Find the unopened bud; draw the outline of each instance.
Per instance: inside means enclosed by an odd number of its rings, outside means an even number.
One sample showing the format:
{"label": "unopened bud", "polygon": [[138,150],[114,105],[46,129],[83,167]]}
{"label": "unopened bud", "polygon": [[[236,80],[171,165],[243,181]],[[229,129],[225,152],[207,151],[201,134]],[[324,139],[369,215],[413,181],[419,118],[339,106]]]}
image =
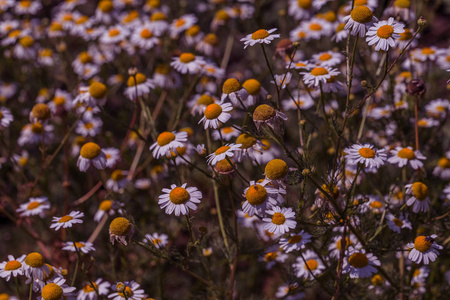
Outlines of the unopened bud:
{"label": "unopened bud", "polygon": [[427,24],[427,20],[422,16],[420,16],[417,22],[418,25],[421,26],[421,27],[426,25]]}
{"label": "unopened bud", "polygon": [[272,99],[272,95],[267,95],[266,99],[270,101]]}
{"label": "unopened bud", "polygon": [[296,48],[300,46],[300,42],[298,41],[294,42],[293,41],[293,46]]}
{"label": "unopened bud", "polygon": [[364,81],[361,81],[361,86],[365,88],[369,86],[368,82],[366,80],[362,80]]}
{"label": "unopened bud", "polygon": [[408,85],[406,91],[409,94],[415,96],[421,96],[425,93],[426,89],[424,82],[420,79],[413,79]]}
{"label": "unopened bud", "polygon": [[199,228],[199,232],[203,235],[207,233],[207,228],[202,226],[202,227]]}
{"label": "unopened bud", "polygon": [[129,68],[128,71],[128,75],[131,76],[135,76],[138,72],[138,71],[136,67],[131,67],[133,68]]}
{"label": "unopened bud", "polygon": [[303,177],[304,176],[308,176],[310,174],[310,170],[305,168],[302,172]]}

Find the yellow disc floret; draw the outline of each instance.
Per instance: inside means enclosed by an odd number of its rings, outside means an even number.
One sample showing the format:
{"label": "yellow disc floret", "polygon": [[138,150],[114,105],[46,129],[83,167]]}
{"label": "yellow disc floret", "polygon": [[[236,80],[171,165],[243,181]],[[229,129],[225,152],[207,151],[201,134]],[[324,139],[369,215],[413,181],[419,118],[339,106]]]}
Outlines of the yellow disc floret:
{"label": "yellow disc floret", "polygon": [[99,210],[101,210],[107,212],[111,210],[112,206],[112,201],[110,200],[103,200],[99,206]]}
{"label": "yellow disc floret", "polygon": [[61,217],[59,221],[57,222],[61,223],[65,223],[70,221],[73,220],[73,217],[69,215],[68,215]]}
{"label": "yellow disc floret", "polygon": [[267,164],[265,168],[265,174],[268,179],[273,180],[277,180],[281,179],[286,176],[288,172],[288,168],[287,163],[280,159],[274,159],[267,163]]}
{"label": "yellow disc floret", "polygon": [[218,118],[221,114],[222,112],[222,108],[219,104],[213,103],[209,105],[205,108],[204,114],[207,120],[208,118],[209,120]]}
{"label": "yellow disc floret", "polygon": [[377,31],[377,36],[383,39],[387,39],[391,37],[394,32],[394,28],[390,25],[382,25]]}
{"label": "yellow disc floret", "polygon": [[261,89],[261,85],[259,81],[255,79],[248,79],[241,85],[245,88],[249,95],[257,95],[260,93]]}
{"label": "yellow disc floret", "polygon": [[85,144],[81,147],[80,154],[83,158],[89,159],[93,159],[97,157],[101,154],[101,150],[100,146],[95,143],[91,142],[89,142]]}
{"label": "yellow disc floret", "polygon": [[224,153],[230,149],[230,146],[222,146],[218,148],[215,152],[215,154],[216,156]]}
{"label": "yellow disc floret", "polygon": [[412,192],[415,198],[421,201],[425,200],[428,196],[428,187],[424,184],[421,182],[414,182],[412,185]]}
{"label": "yellow disc floret", "polygon": [[369,263],[369,261],[366,255],[362,253],[358,252],[353,254],[349,257],[348,261],[350,265],[356,268],[362,268],[368,265]]}
{"label": "yellow disc floret", "polygon": [[188,192],[185,188],[181,187],[176,187],[170,192],[169,197],[170,201],[174,204],[183,204],[187,202],[190,198],[190,196]]}
{"label": "yellow disc floret", "polygon": [[313,271],[318,268],[318,262],[314,259],[309,259],[311,260],[307,260],[305,265],[305,269]]}
{"label": "yellow disc floret", "polygon": [[327,69],[322,67],[316,67],[318,68],[313,68],[311,71],[311,75],[316,76],[321,76],[329,74],[329,73]]}
{"label": "yellow disc floret", "polygon": [[256,144],[257,141],[256,138],[252,137],[252,136],[245,133],[241,133],[236,140],[236,144],[241,144],[241,149],[247,149],[251,147]]}
{"label": "yellow disc floret", "polygon": [[360,155],[364,158],[374,158],[376,153],[375,152],[373,149],[365,147],[362,148],[358,150],[360,151],[358,151]]}
{"label": "yellow disc floret", "polygon": [[285,223],[286,219],[284,215],[283,214],[279,212],[275,212],[272,217],[272,223],[277,225],[281,225]]}
{"label": "yellow disc floret", "polygon": [[264,203],[266,201],[267,197],[267,190],[262,186],[258,184],[250,186],[245,195],[245,197],[250,204],[253,205],[260,205]]}
{"label": "yellow disc floret", "polygon": [[405,8],[406,9],[410,8],[410,4],[411,5],[409,0],[395,0],[394,2],[394,6],[401,8]]}
{"label": "yellow disc floret", "polygon": [[294,235],[292,236],[288,239],[288,243],[291,244],[295,244],[300,242],[301,240],[302,242],[303,237],[300,235]]}
{"label": "yellow disc floret", "polygon": [[42,103],[37,103],[39,104],[34,105],[31,112],[32,116],[40,120],[46,120],[50,118],[51,114],[50,108],[46,104]]}
{"label": "yellow disc floret", "polygon": [[179,58],[180,62],[185,63],[186,63],[186,64],[191,62],[195,60],[195,55],[191,53],[182,53]]}
{"label": "yellow disc floret", "polygon": [[269,34],[267,30],[263,29],[260,29],[256,31],[251,35],[251,37],[254,41],[255,40],[263,39],[269,36]]}
{"label": "yellow disc floret", "polygon": [[175,134],[174,134],[170,132],[164,132],[160,134],[157,139],[157,144],[160,146],[164,146],[168,144],[174,140],[175,140],[176,137]]}
{"label": "yellow disc floret", "polygon": [[222,90],[224,94],[229,94],[233,92],[235,92],[241,89],[241,85],[238,80],[237,80],[233,78],[230,78],[226,80],[223,85]]}
{"label": "yellow disc floret", "polygon": [[22,265],[21,262],[20,262],[16,260],[11,260],[13,261],[8,261],[4,267],[5,272],[6,271],[10,271],[19,269]]}
{"label": "yellow disc floret", "polygon": [[202,105],[207,106],[213,103],[214,103],[214,99],[209,95],[206,94],[202,94],[198,99],[197,101],[197,105]]}
{"label": "yellow disc floret", "polygon": [[266,121],[270,119],[276,115],[276,112],[274,108],[266,104],[262,104],[257,107],[256,108],[253,113],[253,119],[256,121]]}
{"label": "yellow disc floret", "polygon": [[372,22],[373,14],[372,12],[368,7],[364,6],[356,6],[351,12],[351,18],[355,21],[362,24],[369,23],[371,20]]}
{"label": "yellow disc floret", "polygon": [[46,285],[42,288],[42,290],[41,295],[44,300],[57,300],[61,299],[63,295],[63,291],[61,287],[58,285],[54,283],[50,283]]}
{"label": "yellow disc floret", "polygon": [[446,169],[450,168],[450,159],[449,159],[445,157],[438,159],[438,164],[439,168]]}
{"label": "yellow disc floret", "polygon": [[90,85],[89,89],[89,93],[93,98],[97,99],[101,99],[105,97],[107,92],[106,86],[103,84],[99,82],[94,82]]}
{"label": "yellow disc floret", "polygon": [[145,75],[141,73],[138,73],[134,76],[130,76],[127,81],[127,85],[130,87],[140,84],[144,83],[146,81],[146,77]]}
{"label": "yellow disc floret", "polygon": [[300,8],[305,9],[310,9],[312,6],[312,1],[310,0],[298,0],[297,3]]}
{"label": "yellow disc floret", "polygon": [[400,150],[397,155],[398,157],[410,160],[415,158],[415,154],[414,151],[408,148],[404,148]]}
{"label": "yellow disc floret", "polygon": [[414,242],[414,248],[422,253],[427,251],[431,248],[433,240],[432,239],[425,236],[417,236]]}
{"label": "yellow disc floret", "polygon": [[39,253],[35,252],[31,252],[33,253],[28,254],[25,259],[25,263],[30,266],[35,268],[39,268],[43,266],[44,264],[44,260],[43,256]]}
{"label": "yellow disc floret", "polygon": [[111,223],[109,229],[110,233],[115,235],[118,236],[126,236],[130,231],[132,227],[132,226],[129,220],[123,217],[116,217]]}

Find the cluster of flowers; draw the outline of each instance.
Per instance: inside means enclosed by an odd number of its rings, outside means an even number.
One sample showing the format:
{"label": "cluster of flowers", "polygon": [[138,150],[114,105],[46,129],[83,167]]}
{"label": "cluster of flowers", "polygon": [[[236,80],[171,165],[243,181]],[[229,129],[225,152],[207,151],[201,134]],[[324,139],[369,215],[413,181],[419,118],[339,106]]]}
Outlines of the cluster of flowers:
{"label": "cluster of flowers", "polygon": [[[337,8],[339,1],[323,0],[282,1],[293,20],[292,30],[259,29],[249,34],[237,31],[257,14],[260,7],[253,1],[203,1],[188,14],[179,15],[166,1],[102,0],[95,4],[84,0],[67,0],[49,8],[38,0],[0,1],[0,47],[6,67],[17,59],[24,74],[55,83],[36,87],[11,70],[4,71],[10,78],[0,80],[0,137],[5,147],[0,149],[0,168],[9,171],[5,199],[9,199],[10,219],[25,227],[41,248],[46,249],[32,225],[40,218],[44,223],[53,215],[49,228],[63,233],[53,240],[59,251],[69,251],[77,262],[72,273],[68,261],[54,257],[63,267],[52,266],[38,251],[15,258],[16,254],[0,264],[0,276],[8,281],[22,278],[42,300],[58,300],[76,296],[80,300],[94,300],[105,296],[119,300],[138,300],[148,297],[135,280],[112,283],[102,279],[111,274],[98,274],[95,281],[85,267],[86,257],[100,256],[94,244],[110,216],[109,240],[113,244],[140,246],[162,261],[168,261],[212,289],[219,285],[229,287],[228,296],[234,296],[234,282],[215,284],[207,258],[219,265],[228,260],[233,281],[242,248],[241,233],[264,247],[257,259],[267,269],[278,267],[293,271],[293,278],[286,277],[274,296],[304,298],[310,281],[322,286],[324,279],[334,283],[338,293],[342,273],[354,278],[371,278],[354,284],[369,288],[377,294],[408,291],[412,295],[423,295],[430,271],[425,265],[435,262],[443,248],[438,242],[449,234],[444,225],[429,225],[448,216],[441,211],[450,204],[450,152],[447,144],[438,141],[446,137],[450,101],[438,96],[442,88],[426,93],[425,84],[413,78],[430,76],[450,68],[450,50],[431,46],[418,49],[420,34],[425,22],[414,14],[410,1],[396,0],[381,12],[376,0],[352,0]],[[74,229],[92,214],[97,227],[86,241],[75,241]],[[186,257],[171,256],[170,247],[183,232],[187,232]],[[78,270],[88,279],[80,289],[67,285],[69,276],[75,286]],[[53,180],[59,180],[65,196],[54,186],[45,186]],[[272,60],[266,53],[279,38]],[[135,239],[141,228],[152,233]],[[401,268],[400,274],[411,273],[399,279],[391,276]],[[202,266],[191,271],[186,266],[200,262]],[[171,222],[174,218],[186,224],[186,229]],[[188,259],[196,255],[191,247],[200,250],[196,261]],[[90,207],[94,194],[101,201]],[[72,195],[71,183],[81,190]],[[323,293],[333,295],[326,284]],[[385,238],[397,240],[386,246]],[[307,50],[309,43],[318,49]],[[44,12],[52,18],[43,20]]]}

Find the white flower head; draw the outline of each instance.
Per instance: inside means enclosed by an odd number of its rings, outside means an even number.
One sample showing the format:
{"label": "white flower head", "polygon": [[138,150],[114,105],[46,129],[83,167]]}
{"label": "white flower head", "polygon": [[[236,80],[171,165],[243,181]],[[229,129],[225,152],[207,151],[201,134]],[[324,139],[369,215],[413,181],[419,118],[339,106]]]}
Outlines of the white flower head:
{"label": "white flower head", "polygon": [[201,202],[202,197],[202,193],[195,187],[186,187],[188,183],[184,183],[182,186],[178,187],[175,184],[171,185],[171,189],[163,188],[163,194],[159,196],[158,204],[160,204],[160,208],[165,210],[166,213],[170,215],[174,212],[176,216],[182,215],[186,215],[189,213],[189,209],[193,210],[197,210],[197,204]]}
{"label": "white flower head", "polygon": [[363,249],[358,250],[351,246],[346,250],[346,258],[344,258],[343,274],[350,273],[350,278],[366,278],[371,277],[373,273],[378,273],[376,266],[380,266],[381,264],[377,257],[370,253],[368,253]]}
{"label": "white flower head", "polygon": [[279,234],[283,234],[288,232],[296,227],[295,212],[290,208],[281,208],[278,206],[274,206],[271,210],[266,210],[266,214],[273,216],[270,218],[263,218],[263,222],[266,222],[265,228],[271,233]]}
{"label": "white flower head", "polygon": [[410,166],[415,170],[416,170],[423,167],[423,163],[420,161],[426,159],[426,157],[419,152],[421,151],[415,150],[415,152],[411,146],[404,148],[400,147],[396,147],[395,149],[390,151],[391,155],[392,155],[388,160],[389,163],[393,164],[397,164],[400,168],[405,166],[409,163]]}
{"label": "white flower head", "polygon": [[365,165],[365,167],[375,168],[378,169],[382,164],[383,166],[385,159],[386,161],[387,154],[385,153],[385,149],[375,149],[373,145],[367,144],[361,145],[363,144],[356,144],[344,150],[348,155],[346,156],[350,164],[355,164],[360,163]]}
{"label": "white flower head", "polygon": [[79,211],[73,211],[68,215],[66,215],[62,217],[53,217],[52,223],[49,228],[54,228],[56,232],[58,229],[62,228],[68,228],[72,227],[73,224],[82,223],[84,221],[80,219],[84,217],[84,213]]}
{"label": "white flower head", "polygon": [[23,266],[26,255],[19,256],[16,260],[12,255],[8,255],[8,261],[7,261],[0,263],[0,277],[5,278],[6,281],[9,281],[11,277],[16,277],[19,275],[23,275],[24,271]]}
{"label": "white flower head", "polygon": [[437,244],[434,239],[438,236],[434,234],[430,236],[420,236],[416,237],[414,243],[408,243],[406,247],[411,248],[410,254],[409,252],[408,258],[412,261],[418,264],[422,261],[427,266],[430,262],[434,262],[439,254],[439,250],[443,249],[443,247]]}
{"label": "white flower head", "polygon": [[367,27],[371,26],[377,19],[373,14],[373,12],[366,6],[355,6],[349,15],[343,18],[343,20],[346,24],[344,28],[348,31],[354,36],[358,35],[363,38],[365,36]]}
{"label": "white flower head", "polygon": [[311,241],[311,235],[301,230],[300,232],[296,233],[290,233],[288,237],[280,239],[280,248],[281,248],[287,253],[289,253],[295,250],[296,251],[300,251],[300,250],[305,248],[305,245]]}
{"label": "white flower head", "polygon": [[279,38],[281,34],[271,34],[277,30],[278,29],[274,28],[269,30],[261,29],[260,29],[251,34],[248,34],[244,39],[243,37],[240,41],[244,42],[244,49],[248,47],[249,46],[253,46],[258,43],[261,44],[270,44],[275,38]]}
{"label": "white flower head", "polygon": [[427,212],[429,208],[431,202],[428,196],[429,193],[428,186],[421,182],[415,182],[405,186],[406,190],[406,194],[410,196],[406,202],[408,206],[413,206],[413,212],[416,213],[423,212]]}
{"label": "white flower head", "polygon": [[400,33],[404,33],[404,24],[399,23],[394,21],[394,18],[390,17],[387,21],[381,21],[375,24],[370,28],[366,34],[367,36],[366,40],[369,46],[376,44],[374,49],[377,51],[381,50],[388,51],[390,47],[393,48],[396,46],[395,40],[401,38]]}
{"label": "white flower head", "polygon": [[210,128],[217,129],[221,123],[226,123],[231,117],[231,113],[227,113],[233,109],[232,104],[226,103],[220,102],[222,103],[214,103],[210,104],[206,107],[204,111],[204,115],[198,123],[204,123],[204,129]]}
{"label": "white flower head", "polygon": [[158,137],[155,143],[151,145],[150,150],[152,150],[153,156],[157,159],[162,156],[170,155],[170,151],[174,151],[178,147],[184,147],[183,142],[187,142],[187,136],[188,136],[187,132],[182,131],[178,133],[174,131],[175,132],[162,132]]}

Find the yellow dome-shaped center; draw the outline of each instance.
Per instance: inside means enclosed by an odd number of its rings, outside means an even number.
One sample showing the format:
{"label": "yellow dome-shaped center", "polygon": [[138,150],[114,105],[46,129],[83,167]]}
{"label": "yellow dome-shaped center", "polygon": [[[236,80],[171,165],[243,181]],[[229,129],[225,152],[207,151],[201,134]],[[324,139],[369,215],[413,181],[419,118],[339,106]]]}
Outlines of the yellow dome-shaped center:
{"label": "yellow dome-shaped center", "polygon": [[28,254],[25,259],[25,263],[30,266],[34,268],[39,268],[43,266],[44,264],[44,260],[43,256],[39,253],[35,252],[31,252],[33,253]]}
{"label": "yellow dome-shaped center", "polygon": [[318,262],[314,259],[309,259],[311,260],[307,260],[305,265],[305,269],[308,270],[314,271],[315,270],[318,268]]}
{"label": "yellow dome-shaped center", "polygon": [[328,70],[327,69],[322,67],[317,67],[319,68],[313,68],[311,71],[311,75],[316,76],[321,76],[329,74]]}
{"label": "yellow dome-shaped center", "polygon": [[305,9],[310,9],[312,6],[312,1],[310,0],[298,0],[297,3],[300,8]]}
{"label": "yellow dome-shaped center", "polygon": [[80,151],[80,155],[84,158],[89,159],[93,159],[97,157],[101,154],[101,148],[96,143],[90,142],[83,145]]}
{"label": "yellow dome-shaped center", "polygon": [[110,12],[114,9],[112,1],[108,0],[103,0],[99,2],[98,7],[101,11],[105,13]]}
{"label": "yellow dome-shaped center", "polygon": [[252,136],[245,133],[241,134],[240,134],[236,140],[236,144],[241,144],[241,149],[247,149],[251,147],[256,144],[257,141],[256,138],[252,137]]}
{"label": "yellow dome-shaped center", "polygon": [[328,53],[325,53],[319,56],[319,60],[323,61],[327,61],[331,59],[332,57],[332,55]]}
{"label": "yellow dome-shaped center", "polygon": [[222,108],[219,104],[213,103],[209,105],[208,105],[205,110],[204,113],[205,117],[210,120],[218,118],[221,114],[222,112]]}
{"label": "yellow dome-shaped center", "polygon": [[111,175],[111,179],[117,182],[118,181],[124,178],[125,178],[125,174],[121,171],[123,170],[116,170],[114,171],[113,171]]}
{"label": "yellow dome-shaped center", "polygon": [[376,154],[374,150],[370,148],[364,147],[358,150],[359,154],[364,158],[374,158]]}
{"label": "yellow dome-shaped center", "polygon": [[188,192],[185,188],[181,187],[176,187],[170,192],[169,197],[170,201],[175,204],[183,204],[187,202],[190,198],[190,196]]}
{"label": "yellow dome-shaped center", "polygon": [[186,35],[191,36],[189,37],[193,37],[197,35],[201,30],[200,26],[196,25],[191,26],[189,29],[186,30]]}
{"label": "yellow dome-shaped center", "polygon": [[428,196],[429,191],[427,186],[421,182],[414,182],[412,185],[412,192],[415,198],[421,201],[425,200]]}
{"label": "yellow dome-shaped center", "polygon": [[213,98],[209,95],[205,94],[203,94],[198,98],[197,103],[197,105],[202,105],[207,106],[213,103],[215,103],[214,102]]}
{"label": "yellow dome-shaped center", "polygon": [[279,212],[275,212],[272,217],[272,223],[277,225],[281,225],[285,223],[286,219],[284,215],[283,214]]}
{"label": "yellow dome-shaped center", "polygon": [[414,242],[414,248],[419,251],[423,253],[428,251],[431,248],[433,240],[432,239],[425,236],[417,236]]}
{"label": "yellow dome-shaped center", "polygon": [[263,29],[260,29],[256,31],[252,34],[251,38],[254,40],[258,40],[263,39],[269,36],[269,34],[267,30]]}
{"label": "yellow dome-shaped center", "polygon": [[189,63],[195,60],[195,55],[191,53],[182,53],[179,58],[180,62],[185,63]]}
{"label": "yellow dome-shaped center", "polygon": [[170,132],[164,132],[160,134],[157,139],[157,144],[160,146],[164,146],[168,144],[174,140],[175,140],[176,137],[175,134],[174,134]]}
{"label": "yellow dome-shaped center", "polygon": [[300,242],[301,240],[302,242],[303,237],[300,235],[294,235],[292,236],[288,239],[288,243],[291,244],[295,244]]}
{"label": "yellow dome-shaped center", "polygon": [[412,33],[409,29],[404,29],[406,30],[402,33],[400,33],[400,37],[399,40],[404,41],[408,41],[412,38],[413,34]]}
{"label": "yellow dome-shaped center", "polygon": [[266,121],[270,119],[276,115],[276,112],[274,108],[266,104],[262,104],[257,107],[256,108],[253,113],[253,119],[256,121]]}
{"label": "yellow dome-shaped center", "polygon": [[287,175],[288,169],[287,163],[280,159],[274,159],[267,163],[267,164],[265,168],[265,174],[268,179],[273,180],[277,180],[281,179]]}
{"label": "yellow dome-shaped center", "polygon": [[241,84],[237,80],[233,78],[228,78],[224,83],[222,89],[223,93],[228,94],[235,92],[241,89]]}
{"label": "yellow dome-shaped center", "polygon": [[259,81],[255,79],[248,79],[241,85],[245,88],[249,95],[257,95],[260,93],[261,89],[261,85]]}
{"label": "yellow dome-shaped center", "polygon": [[98,291],[98,285],[96,283],[92,283],[95,288],[95,289],[92,287],[91,284],[87,284],[83,287],[83,291],[84,293],[88,293],[95,292],[95,290],[96,288]]}
{"label": "yellow dome-shaped center", "polygon": [[372,11],[367,7],[365,6],[355,6],[353,10],[351,12],[351,18],[355,21],[362,24],[368,23],[372,21],[373,15]]}
{"label": "yellow dome-shaped center", "polygon": [[151,17],[151,21],[161,21],[166,20],[166,15],[164,13],[160,12],[155,12]]}
{"label": "yellow dome-shaped center", "polygon": [[123,292],[118,292],[119,296],[123,297],[124,298],[129,298],[133,296],[133,292],[130,287],[126,286]]}
{"label": "yellow dome-shaped center", "polygon": [[41,123],[37,122],[37,123],[31,125],[31,131],[36,134],[42,134],[44,131],[43,127]]}
{"label": "yellow dome-shaped center", "polygon": [[247,191],[245,196],[248,202],[252,205],[260,205],[264,203],[266,201],[267,197],[267,190],[262,186],[258,184],[249,187]]}
{"label": "yellow dome-shaped center", "polygon": [[394,32],[394,28],[390,25],[382,25],[377,31],[377,36],[383,39],[387,39],[391,37]]}
{"label": "yellow dome-shaped center", "polygon": [[40,206],[41,204],[40,202],[34,201],[32,202],[30,202],[27,207],[27,210],[32,210]]}
{"label": "yellow dome-shaped center", "polygon": [[39,104],[34,105],[32,109],[31,113],[33,117],[42,120],[46,120],[50,118],[51,114],[50,108],[46,104],[42,103],[37,103]]}
{"label": "yellow dome-shaped center", "polygon": [[395,0],[394,2],[394,6],[398,7],[399,8],[403,8],[407,9],[410,8],[411,5],[409,0]]}
{"label": "yellow dome-shaped center", "polygon": [[393,222],[396,226],[401,228],[403,225],[403,221],[397,218],[395,218],[392,220]]}
{"label": "yellow dome-shaped center", "polygon": [[146,81],[146,77],[145,75],[141,73],[138,73],[134,76],[129,76],[128,80],[127,81],[127,86],[131,87],[136,85],[144,83]]}
{"label": "yellow dome-shaped center", "polygon": [[61,223],[65,223],[71,221],[69,220],[73,220],[73,217],[69,215],[67,215],[62,217],[61,217],[59,221],[57,222]]}
{"label": "yellow dome-shaped center", "polygon": [[24,48],[28,48],[34,45],[34,39],[32,37],[28,36],[23,36],[25,37],[20,38],[19,42]]}
{"label": "yellow dome-shaped center", "polygon": [[107,92],[106,86],[103,84],[99,82],[94,82],[90,85],[89,89],[89,93],[93,98],[97,99],[101,99],[105,97]]}
{"label": "yellow dome-shaped center", "polygon": [[350,265],[356,268],[362,268],[368,265],[369,263],[369,261],[366,255],[358,252],[353,254],[349,257],[348,261]]}
{"label": "yellow dome-shaped center", "polygon": [[415,154],[414,151],[408,148],[404,148],[400,150],[397,155],[398,155],[398,157],[410,160],[415,158]]}
{"label": "yellow dome-shaped center", "polygon": [[316,23],[312,23],[309,25],[309,29],[313,31],[318,31],[322,30],[322,26],[320,24]]}
{"label": "yellow dome-shaped center", "polygon": [[128,219],[127,219],[123,217],[117,217],[111,222],[109,230],[110,230],[110,233],[119,236],[123,236],[127,235],[130,231],[132,227],[132,226]]}
{"label": "yellow dome-shaped center", "polygon": [[8,261],[4,267],[5,272],[6,271],[10,271],[19,269],[22,265],[21,262],[20,262],[16,260],[11,260],[13,261]]}
{"label": "yellow dome-shaped center", "polygon": [[63,289],[58,285],[54,283],[48,283],[50,284],[46,284],[42,289],[41,295],[44,300],[58,300],[62,298],[63,294]]}
{"label": "yellow dome-shaped center", "polygon": [[149,30],[150,29],[144,28],[141,32],[140,34],[141,38],[148,39],[152,38],[153,37],[153,33]]}
{"label": "yellow dome-shaped center", "polygon": [[371,281],[374,286],[381,286],[383,284],[383,280],[381,276],[377,274],[372,277]]}
{"label": "yellow dome-shaped center", "polygon": [[99,206],[99,210],[101,210],[107,212],[111,210],[112,206],[112,201],[110,200],[103,200]]}
{"label": "yellow dome-shaped center", "polygon": [[438,162],[438,166],[443,169],[447,169],[450,168],[450,159],[449,159],[445,157],[441,158],[440,158]]}

